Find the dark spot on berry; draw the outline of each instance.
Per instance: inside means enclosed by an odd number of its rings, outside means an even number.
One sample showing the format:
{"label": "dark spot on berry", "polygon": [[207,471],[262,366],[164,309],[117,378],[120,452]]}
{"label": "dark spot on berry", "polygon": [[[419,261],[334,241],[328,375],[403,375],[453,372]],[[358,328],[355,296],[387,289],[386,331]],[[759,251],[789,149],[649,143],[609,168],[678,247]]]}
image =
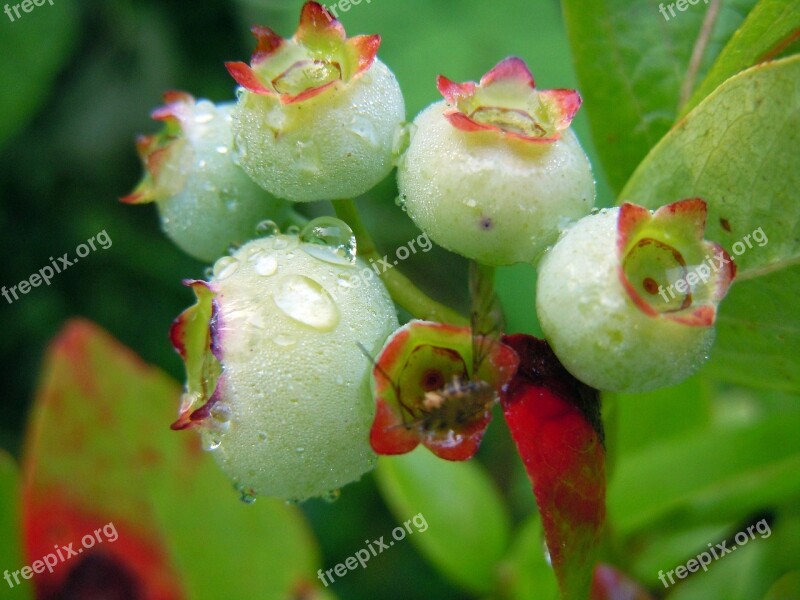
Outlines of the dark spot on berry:
{"label": "dark spot on berry", "polygon": [[658,286],[657,282],[653,279],[648,277],[643,280],[643,286],[646,291],[652,295],[658,294]]}
{"label": "dark spot on berry", "polygon": [[487,217],[482,217],[479,223],[480,228],[484,231],[488,231],[492,229],[493,227],[493,223],[491,218]]}
{"label": "dark spot on berry", "polygon": [[422,388],[426,391],[431,391],[440,389],[444,386],[445,380],[440,370],[430,369],[423,374],[421,384]]}
{"label": "dark spot on berry", "polygon": [[731,233],[731,228],[730,224],[728,220],[724,218],[720,218],[720,224],[723,229],[727,232]]}

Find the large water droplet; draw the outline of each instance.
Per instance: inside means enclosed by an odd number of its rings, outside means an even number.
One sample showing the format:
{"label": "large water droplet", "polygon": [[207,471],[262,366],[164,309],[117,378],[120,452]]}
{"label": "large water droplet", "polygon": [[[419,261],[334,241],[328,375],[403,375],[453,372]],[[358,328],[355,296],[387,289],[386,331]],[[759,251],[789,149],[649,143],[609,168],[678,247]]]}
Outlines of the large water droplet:
{"label": "large water droplet", "polygon": [[331,331],[338,325],[340,317],[338,308],[333,300],[324,288],[314,280],[302,275],[288,275],[280,283],[279,288],[274,295],[275,305],[289,317],[298,322],[311,327],[320,331]]}
{"label": "large water droplet", "polygon": [[258,223],[255,230],[256,234],[265,237],[269,237],[281,234],[278,225],[274,221],[270,220],[265,220]]}
{"label": "large water droplet", "polygon": [[308,223],[300,233],[300,240],[305,244],[301,247],[309,254],[324,261],[336,264],[352,264],[356,263],[357,245],[355,235],[350,227],[343,221],[334,217],[324,216],[315,219]]}
{"label": "large water droplet", "polygon": [[268,255],[266,256],[262,256],[257,259],[254,268],[256,273],[262,276],[271,276],[277,271],[278,263],[274,255]]}
{"label": "large water droplet", "polygon": [[235,258],[231,256],[225,256],[216,261],[213,268],[213,274],[216,279],[221,281],[234,274],[238,269],[239,265],[239,261]]}

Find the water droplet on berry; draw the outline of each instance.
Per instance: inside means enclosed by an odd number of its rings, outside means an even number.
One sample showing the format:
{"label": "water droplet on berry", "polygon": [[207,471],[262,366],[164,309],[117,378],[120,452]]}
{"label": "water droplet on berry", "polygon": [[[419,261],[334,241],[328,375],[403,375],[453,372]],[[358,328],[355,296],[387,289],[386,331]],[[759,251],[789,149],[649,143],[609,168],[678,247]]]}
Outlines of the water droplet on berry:
{"label": "water droplet on berry", "polygon": [[258,435],[260,441],[265,442],[268,440],[268,436],[267,433],[262,431],[263,432],[259,432]]}
{"label": "water droplet on berry", "polygon": [[278,263],[276,258],[272,254],[267,256],[262,256],[258,258],[255,264],[254,269],[256,273],[262,276],[271,276],[277,271]]}
{"label": "water droplet on berry", "polygon": [[290,275],[284,277],[274,295],[275,304],[285,315],[298,322],[320,331],[331,331],[338,325],[340,317],[339,309],[328,293],[317,281],[301,275]]}
{"label": "water droplet on berry", "polygon": [[332,503],[339,499],[341,495],[341,491],[338,489],[334,489],[329,491],[322,495],[322,500],[328,503]]}
{"label": "water droplet on berry", "polygon": [[224,145],[220,145],[216,147],[217,154],[218,153],[223,155],[228,154],[229,150],[230,149],[226,146]]}
{"label": "water droplet on berry", "polygon": [[281,234],[278,225],[274,221],[270,220],[265,220],[258,223],[255,230],[256,234],[265,237],[269,237]]}
{"label": "water droplet on berry", "polygon": [[289,336],[282,334],[278,334],[273,340],[276,344],[283,347],[287,347],[292,345],[296,343],[295,339]]}
{"label": "water droplet on berry", "polygon": [[210,411],[212,418],[213,418],[221,423],[226,423],[230,421],[232,414],[231,410],[226,404],[218,403],[214,404]]}
{"label": "water droplet on berry", "polygon": [[204,432],[201,436],[201,442],[202,446],[205,451],[214,451],[218,449],[221,445],[221,441],[220,437],[216,434],[208,432]]}
{"label": "water droplet on berry", "polygon": [[325,216],[314,219],[304,227],[300,234],[300,240],[305,243],[302,247],[308,254],[326,262],[337,264],[346,264],[351,265],[356,262],[357,246],[355,235],[350,227],[343,221],[334,217]]}
{"label": "water droplet on berry", "polygon": [[360,117],[354,117],[351,127],[351,131],[356,135],[366,141],[373,146],[379,146],[379,137],[372,122],[366,118]]}
{"label": "water droplet on berry", "polygon": [[240,494],[240,499],[243,503],[248,504],[253,504],[256,500],[256,492],[251,488],[245,486],[241,484],[235,484],[234,487],[236,491]]}
{"label": "water droplet on berry", "polygon": [[203,272],[204,274],[204,279],[209,279],[214,276],[213,275],[213,268],[210,266],[205,268]]}
{"label": "water droplet on berry", "polygon": [[216,279],[221,281],[233,275],[238,269],[239,265],[239,261],[235,258],[231,256],[224,256],[216,261],[213,268],[213,274]]}

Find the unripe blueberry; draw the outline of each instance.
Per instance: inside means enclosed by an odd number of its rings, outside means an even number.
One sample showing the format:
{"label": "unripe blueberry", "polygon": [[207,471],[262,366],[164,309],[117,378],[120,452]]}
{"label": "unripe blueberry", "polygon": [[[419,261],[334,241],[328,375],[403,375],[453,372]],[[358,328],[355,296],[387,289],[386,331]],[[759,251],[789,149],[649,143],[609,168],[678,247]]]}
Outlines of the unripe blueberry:
{"label": "unripe blueberry", "polygon": [[359,36],[347,39],[344,28],[317,3],[309,1],[303,8],[299,29],[293,38],[285,40],[266,27],[252,28],[259,43],[249,66],[244,63],[227,63],[228,70],[240,85],[238,105],[234,113],[234,128],[240,163],[253,180],[275,196],[298,202],[355,197],[368,191],[388,175],[395,163],[396,144],[405,115],[402,93],[392,72],[376,56],[381,36]]}
{"label": "unripe blueberry", "polygon": [[256,224],[267,219],[282,221],[288,212],[289,204],[271,196],[258,187],[233,160],[232,103],[215,105],[206,100],[195,101],[188,93],[170,92],[164,95],[167,105],[153,112],[153,118],[166,122],[161,134],[140,137],[137,144],[146,172],[142,181],[133,193],[123,198],[123,202],[135,204],[156,201],[163,230],[181,249],[200,260],[211,262],[223,255],[232,244],[240,244],[254,237]]}
{"label": "unripe blueberry", "polygon": [[664,206],[654,213],[630,203],[585,217],[565,232],[539,263],[536,307],[542,329],[558,358],[576,378],[602,391],[639,392],[676,384],[696,372],[706,360],[713,342],[716,307],[724,296],[735,274],[735,268],[728,254],[717,244],[703,240],[707,204],[696,198]]}
{"label": "unripe blueberry", "polygon": [[[357,290],[343,287],[358,271],[370,268],[350,254],[351,245],[307,232],[299,235],[275,235],[248,243],[231,256],[218,259],[210,282],[193,282],[199,303],[182,314],[172,328],[173,342],[187,363],[187,392],[176,429],[199,426],[206,445],[246,499],[264,495],[296,500],[322,495],[355,480],[374,466],[375,456],[369,445],[369,433],[374,411],[369,382],[370,362],[358,346],[359,342],[374,356],[398,324],[393,304],[378,277],[363,281]],[[320,246],[320,238],[331,243]]]}
{"label": "unripe blueberry", "polygon": [[410,144],[398,167],[398,182],[401,200],[413,221],[437,243],[457,253],[485,264],[498,265],[534,261],[547,246],[555,242],[560,230],[570,222],[587,214],[594,204],[595,188],[590,164],[577,139],[568,127],[581,102],[579,94],[570,90],[536,90],[533,78],[522,60],[512,57],[503,61],[483,77],[480,83],[456,84],[440,76],[439,88],[446,100],[433,104],[417,116]]}

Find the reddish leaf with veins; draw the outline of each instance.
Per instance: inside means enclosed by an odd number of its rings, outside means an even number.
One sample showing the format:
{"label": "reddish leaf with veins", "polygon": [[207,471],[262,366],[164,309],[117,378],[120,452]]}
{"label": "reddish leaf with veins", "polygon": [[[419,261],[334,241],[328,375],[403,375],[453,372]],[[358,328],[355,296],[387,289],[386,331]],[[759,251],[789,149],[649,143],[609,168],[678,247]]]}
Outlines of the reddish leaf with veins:
{"label": "reddish leaf with veins", "polygon": [[515,350],[520,360],[519,369],[502,398],[504,414],[532,485],[544,526],[547,544],[563,600],[585,600],[589,594],[602,524],[605,516],[605,454],[597,391],[578,381],[565,370],[546,342],[524,334],[504,336],[503,342]]}

